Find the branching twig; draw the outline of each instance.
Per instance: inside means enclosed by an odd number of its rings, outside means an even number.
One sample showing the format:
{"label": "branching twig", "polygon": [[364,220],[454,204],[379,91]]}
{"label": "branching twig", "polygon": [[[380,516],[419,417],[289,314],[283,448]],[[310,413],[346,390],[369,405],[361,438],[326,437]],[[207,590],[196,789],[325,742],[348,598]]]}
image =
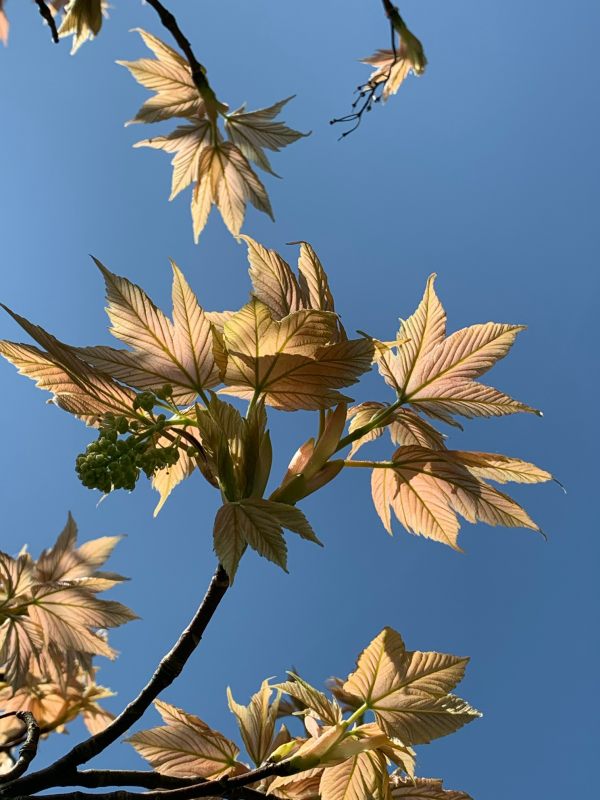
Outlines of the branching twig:
{"label": "branching twig", "polygon": [[76,745],[64,756],[46,768],[30,775],[4,788],[4,792],[11,796],[37,792],[61,784],[62,780],[73,780],[77,776],[76,767],[90,760],[114,742],[139,720],[154,699],[180,674],[188,659],[198,645],[207,626],[229,586],[229,579],[223,567],[219,564],[213,576],[205,596],[195,615],[174,646],[162,659],[152,677],[137,696],[104,730]]}
{"label": "branching twig", "polygon": [[16,711],[1,716],[8,716],[13,714],[26,725],[26,735],[24,743],[20,746],[18,759],[10,769],[0,777],[0,783],[6,783],[18,779],[25,773],[29,765],[37,754],[37,750],[40,733],[40,729],[32,713],[28,711]]}
{"label": "branching twig", "polygon": [[55,20],[49,8],[44,0],[35,0],[37,6],[40,14],[47,23],[51,31],[52,38],[53,42],[58,44],[60,40]]}

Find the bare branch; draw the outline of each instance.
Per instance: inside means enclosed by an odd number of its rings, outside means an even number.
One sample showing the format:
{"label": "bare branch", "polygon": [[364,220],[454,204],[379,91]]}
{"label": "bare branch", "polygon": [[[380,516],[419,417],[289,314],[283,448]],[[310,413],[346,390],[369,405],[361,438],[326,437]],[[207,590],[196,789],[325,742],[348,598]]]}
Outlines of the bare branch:
{"label": "bare branch", "polygon": [[[19,749],[19,755],[17,760],[9,771],[0,776],[0,782],[5,783],[16,780],[25,773],[29,765],[37,754],[38,743],[40,735],[40,729],[32,713],[28,711],[18,711],[13,714],[26,725],[26,737],[24,742]],[[2,715],[8,717],[11,713]]]}
{"label": "bare branch", "polygon": [[51,31],[52,38],[53,42],[58,44],[60,40],[54,17],[44,0],[35,0],[37,6],[40,14],[47,23]]}
{"label": "bare branch", "polygon": [[66,785],[60,781],[68,780],[68,785],[74,785],[72,781],[77,777],[76,767],[90,760],[123,735],[133,724],[139,720],[155,698],[176,679],[199,643],[206,628],[219,604],[229,587],[229,579],[223,567],[219,564],[212,578],[207,591],[195,615],[174,646],[162,659],[151,678],[138,695],[104,730],[76,745],[68,753],[48,767],[30,775],[4,788],[4,793],[11,796],[32,793],[58,785]]}

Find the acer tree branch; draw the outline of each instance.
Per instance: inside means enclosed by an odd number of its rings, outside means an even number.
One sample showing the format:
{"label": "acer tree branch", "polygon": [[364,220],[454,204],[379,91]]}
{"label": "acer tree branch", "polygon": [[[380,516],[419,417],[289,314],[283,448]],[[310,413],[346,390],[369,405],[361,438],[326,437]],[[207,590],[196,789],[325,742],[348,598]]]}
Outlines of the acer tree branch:
{"label": "acer tree branch", "polygon": [[17,779],[25,773],[31,762],[37,754],[37,750],[40,733],[40,729],[32,713],[28,711],[18,711],[13,714],[26,725],[26,736],[24,741],[19,750],[18,758],[9,771],[0,776],[0,782],[9,782]]}
{"label": "acer tree branch", "polygon": [[40,14],[47,23],[51,32],[53,42],[58,44],[60,40],[54,17],[44,0],[35,0],[37,6]]}
{"label": "acer tree branch", "polygon": [[[267,777],[290,774],[296,771],[285,760],[276,764],[270,763],[243,774],[214,780],[198,779],[186,780],[143,771],[94,770],[72,773],[78,778],[90,781],[84,785],[94,788],[104,785],[101,780],[119,780],[122,785],[140,785],[146,788],[151,784],[168,786],[176,782],[186,781],[187,785],[171,789],[160,789],[141,793],[122,790],[103,793],[92,793],[78,791],[43,795],[50,800],[137,800],[142,797],[146,800],[195,800],[195,798],[210,797],[235,798],[241,800],[263,800],[265,794],[248,786]],[[25,800],[32,795],[16,792],[10,796],[18,800]],[[60,776],[56,776],[55,785],[62,785]]]}
{"label": "acer tree branch", "polygon": [[158,0],[147,0],[148,5],[152,6],[158,15],[162,24],[171,34],[184,54],[190,66],[192,78],[201,95],[209,87],[204,68],[197,59],[192,49],[190,42],[181,30],[174,15]]}
{"label": "acer tree branch", "polygon": [[155,698],[176,679],[199,643],[206,628],[230,584],[229,578],[223,567],[219,564],[212,578],[206,593],[195,615],[174,646],[162,659],[151,678],[138,695],[104,730],[76,745],[65,755],[48,767],[23,778],[4,788],[4,793],[12,796],[32,793],[61,784],[61,780],[72,779],[77,775],[76,767],[88,761],[100,753],[127,732],[132,725],[139,720]]}

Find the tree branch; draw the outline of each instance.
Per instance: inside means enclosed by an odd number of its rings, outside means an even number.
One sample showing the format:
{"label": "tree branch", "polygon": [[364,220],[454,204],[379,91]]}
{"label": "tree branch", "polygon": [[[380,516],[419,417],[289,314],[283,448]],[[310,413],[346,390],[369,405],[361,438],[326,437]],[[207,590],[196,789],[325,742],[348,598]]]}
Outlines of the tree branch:
{"label": "tree branch", "polygon": [[[275,764],[267,764],[256,769],[240,775],[213,780],[194,779],[185,786],[178,788],[153,791],[140,793],[121,790],[103,793],[92,793],[79,791],[43,795],[50,800],[141,800],[193,800],[197,798],[210,797],[234,798],[238,800],[264,800],[265,796],[262,792],[249,788],[249,784],[253,784],[267,777],[278,775],[287,775],[295,772],[285,760]],[[144,786],[151,783],[160,783],[165,779],[165,783],[184,780],[148,772],[97,770],[72,773],[79,778],[92,777],[91,783],[95,786],[104,785],[94,781],[115,778],[124,778],[123,784],[132,781],[143,781]],[[30,800],[30,796],[20,792],[9,795],[17,800]],[[60,775],[54,785],[62,785]]]}
{"label": "tree branch", "polygon": [[219,564],[212,578],[207,591],[195,615],[174,646],[162,659],[151,678],[138,695],[104,730],[76,745],[64,756],[46,768],[23,778],[5,787],[3,793],[11,796],[29,794],[58,785],[66,785],[60,781],[69,780],[68,786],[77,777],[76,767],[90,760],[123,735],[133,724],[139,720],[154,699],[176,679],[200,641],[203,634],[215,611],[229,587],[229,579],[223,567]]}
{"label": "tree branch", "polygon": [[58,44],[60,40],[55,20],[50,10],[44,0],[35,0],[37,6],[40,14],[47,23],[51,31],[52,38],[53,42]]}
{"label": "tree branch", "polygon": [[158,0],[147,0],[148,5],[152,6],[159,16],[161,23],[171,34],[184,54],[190,66],[192,78],[196,86],[201,94],[210,87],[205,75],[205,70],[203,66],[196,58],[189,41],[180,28],[174,15]]}
{"label": "tree branch", "polygon": [[0,776],[0,783],[8,782],[16,780],[25,773],[29,765],[37,754],[37,750],[40,733],[40,729],[32,713],[28,711],[18,711],[13,714],[26,725],[26,737],[24,742],[19,749],[19,755],[17,760],[9,771]]}

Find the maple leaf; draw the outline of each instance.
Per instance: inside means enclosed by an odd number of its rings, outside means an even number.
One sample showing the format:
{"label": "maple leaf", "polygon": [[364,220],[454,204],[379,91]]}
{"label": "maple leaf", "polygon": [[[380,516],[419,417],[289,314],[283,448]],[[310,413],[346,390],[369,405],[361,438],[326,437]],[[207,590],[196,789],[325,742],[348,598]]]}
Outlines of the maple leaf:
{"label": "maple leaf", "polygon": [[69,664],[82,666],[88,663],[90,654],[101,654],[113,659],[116,655],[98,629],[114,627],[137,618],[131,610],[119,603],[99,599],[94,596],[122,578],[110,573],[106,577],[95,569],[105,561],[116,543],[116,537],[106,537],[88,542],[76,549],[76,528],[71,516],[53,548],[43,552],[37,563],[25,552],[15,559],[0,552],[0,662],[7,680],[14,689],[21,685],[30,671],[37,670],[41,681],[51,675],[53,682],[59,682],[61,673],[71,671]]}
{"label": "maple leaf", "polygon": [[404,800],[472,800],[471,796],[466,793],[460,791],[444,790],[442,781],[437,779],[423,778],[404,778],[392,775],[391,782],[392,787],[391,798],[401,798]]}
{"label": "maple leaf", "polygon": [[131,419],[134,393],[119,385],[108,376],[81,360],[74,349],[62,343],[39,326],[35,325],[4,306],[7,311],[27,333],[47,350],[43,351],[33,346],[0,340],[0,354],[16,366],[20,373],[35,380],[37,386],[53,393],[53,402],[61,408],[84,419],[88,424],[98,424],[101,417],[108,413],[122,414]]}
{"label": "maple leaf", "polygon": [[294,775],[276,777],[269,785],[267,794],[282,798],[286,800],[316,800],[319,796],[319,790],[321,777],[323,772],[323,768],[313,768]]}
{"label": "maple leaf", "polygon": [[264,557],[280,566],[287,572],[287,548],[283,534],[283,528],[296,533],[305,539],[320,544],[307,520],[299,509],[282,503],[256,498],[246,498],[239,501],[226,503],[217,512],[214,524],[214,550],[232,582],[240,559],[248,545]]}
{"label": "maple leaf", "polygon": [[[409,445],[418,445],[435,449],[445,449],[444,435],[440,433],[421,417],[409,409],[398,408],[385,418],[385,422],[381,425],[372,429],[353,442],[349,455],[350,459],[364,444],[380,437],[383,433],[387,429],[394,444]],[[389,406],[383,403],[368,401],[348,409],[348,415],[351,419],[349,427],[349,433],[353,433],[359,428],[370,423]]]}
{"label": "maple leaf", "polygon": [[[241,236],[248,248],[249,272],[253,288],[253,295],[267,306],[275,319],[279,320],[291,313],[306,308],[323,311],[335,312],[334,302],[325,271],[312,247],[307,242],[300,242],[300,250],[298,262],[298,278],[286,261],[276,251],[268,249],[248,236]],[[343,333],[343,328],[338,320],[339,330]]]}
{"label": "maple leaf", "polygon": [[273,750],[275,745],[275,727],[278,716],[279,695],[271,703],[272,687],[264,680],[258,692],[253,695],[248,706],[244,706],[235,702],[229,686],[227,690],[228,705],[231,711],[236,717],[244,745],[251,759],[258,768]]}
{"label": "maple leaf", "polygon": [[309,309],[293,312],[279,321],[274,319],[265,304],[254,298],[224,324],[224,339],[229,356],[224,381],[228,387],[221,392],[245,398],[263,394],[266,403],[282,410],[323,409],[348,400],[336,390],[354,383],[362,373],[370,369],[373,347],[369,339],[338,341],[337,316],[333,313]]}
{"label": "maple leaf", "polygon": [[127,740],[136,750],[158,773],[179,777],[197,777],[215,779],[237,771],[239,766],[236,760],[239,750],[235,744],[218,732],[212,729],[197,717],[167,703],[156,700],[155,706],[166,725],[132,734]]}
{"label": "maple leaf", "polygon": [[61,37],[73,35],[73,42],[71,51],[73,55],[82,44],[98,35],[102,26],[103,17],[109,5],[103,0],[72,0],[67,4],[63,3],[57,4],[61,8],[66,5],[63,19],[58,32]]}
{"label": "maple leaf", "polygon": [[[188,121],[168,134],[140,141],[134,147],[148,147],[174,154],[171,198],[193,183],[191,208],[195,242],[205,226],[212,206],[216,204],[227,227],[234,236],[238,236],[244,221],[246,205],[250,203],[273,218],[270,202],[265,188],[250,164],[250,160],[272,173],[264,148],[277,151],[305,135],[274,119],[291,97],[267,108],[247,113],[243,108],[229,114],[227,105],[217,100],[204,75],[204,88],[193,80],[189,63],[174,50],[157,38],[146,32],[138,29],[143,41],[156,58],[117,62],[127,68],[138,82],[156,93],[141,108],[131,122],[151,123],[180,117]],[[224,139],[216,121],[223,116],[228,142]]]}
{"label": "maple leaf", "polygon": [[500,455],[441,450],[435,451],[416,446],[399,448],[393,455],[390,468],[374,468],[372,475],[372,494],[375,507],[387,531],[391,533],[391,508],[406,530],[443,542],[460,551],[456,542],[460,526],[457,517],[458,513],[470,522],[482,521],[492,525],[502,525],[508,527],[524,527],[539,531],[539,527],[515,501],[486,483],[484,477],[503,483],[509,480],[524,483],[537,483],[550,480],[552,475],[530,463]]}
{"label": "maple leaf", "polygon": [[127,350],[103,346],[72,348],[78,357],[121,382],[141,390],[161,388],[165,383],[173,386],[173,395],[180,404],[190,404],[202,391],[221,383],[216,353],[220,342],[213,334],[213,328],[179,268],[173,261],[173,317],[172,321],[157,307],[140,287],[125,278],[114,274],[96,260],[105,281],[108,305],[107,312],[112,324],[111,333],[133,349]]}
{"label": "maple leaf", "polygon": [[407,651],[400,634],[390,628],[385,628],[359,656],[356,671],[349,676],[343,687],[344,692],[355,697],[374,712],[378,723],[387,735],[397,737],[406,745],[427,743],[434,739],[452,732],[481,715],[464,701],[448,693],[462,680],[468,659],[434,652]]}
{"label": "maple leaf", "polygon": [[453,424],[453,413],[467,417],[484,416],[498,416],[519,412],[541,413],[534,409],[474,380],[486,372],[500,359],[506,356],[518,333],[525,328],[521,325],[486,323],[465,328],[445,337],[446,314],[434,290],[434,274],[428,280],[423,298],[414,314],[401,324],[397,338],[404,342],[395,348],[379,348],[375,351],[380,373],[403,401],[432,416]]}
{"label": "maple leaf", "polygon": [[336,766],[324,770],[320,783],[320,795],[323,800],[369,800],[388,800],[389,795],[387,766],[384,756],[376,750],[359,753]]}
{"label": "maple leaf", "polygon": [[278,153],[282,148],[308,135],[294,130],[288,127],[281,121],[274,121],[283,108],[294,96],[291,96],[276,103],[269,107],[249,112],[245,111],[245,105],[225,116],[225,127],[228,137],[240,150],[248,160],[252,161],[266,171],[276,176],[263,149],[268,149]]}
{"label": "maple leaf", "polygon": [[134,61],[116,61],[119,65],[124,66],[141,85],[157,93],[145,102],[135,116],[126,124],[159,122],[178,117],[197,121],[206,115],[206,104],[193,80],[189,64],[180,54],[157,37],[138,27],[135,31],[139,34],[144,43],[155,55],[154,59],[145,58]]}

